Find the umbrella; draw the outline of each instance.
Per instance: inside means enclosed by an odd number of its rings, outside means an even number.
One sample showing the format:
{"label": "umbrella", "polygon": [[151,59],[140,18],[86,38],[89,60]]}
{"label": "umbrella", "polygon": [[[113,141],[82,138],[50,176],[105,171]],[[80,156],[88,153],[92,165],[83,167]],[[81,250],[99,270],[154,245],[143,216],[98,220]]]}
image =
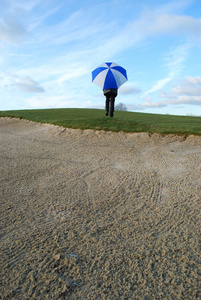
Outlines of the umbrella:
{"label": "umbrella", "polygon": [[122,67],[113,62],[107,62],[102,64],[98,67],[92,72],[92,82],[96,84],[102,88],[102,90],[109,89],[117,89],[124,83],[128,80],[127,77],[126,70]]}

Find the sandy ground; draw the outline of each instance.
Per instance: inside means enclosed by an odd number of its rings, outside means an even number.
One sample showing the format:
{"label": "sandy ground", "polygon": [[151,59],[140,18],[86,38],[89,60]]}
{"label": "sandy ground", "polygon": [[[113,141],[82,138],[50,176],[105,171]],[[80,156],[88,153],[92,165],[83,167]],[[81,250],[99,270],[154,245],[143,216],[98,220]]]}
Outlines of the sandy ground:
{"label": "sandy ground", "polygon": [[156,134],[152,135],[145,133],[128,134],[86,130],[74,130],[46,124],[39,124],[23,120],[4,118],[0,118],[1,214],[0,224],[1,228],[0,256],[1,284],[1,299],[159,299],[201,299],[201,266],[200,235],[201,221],[200,217],[201,201],[201,137],[191,136],[187,138],[170,135],[165,137]]}

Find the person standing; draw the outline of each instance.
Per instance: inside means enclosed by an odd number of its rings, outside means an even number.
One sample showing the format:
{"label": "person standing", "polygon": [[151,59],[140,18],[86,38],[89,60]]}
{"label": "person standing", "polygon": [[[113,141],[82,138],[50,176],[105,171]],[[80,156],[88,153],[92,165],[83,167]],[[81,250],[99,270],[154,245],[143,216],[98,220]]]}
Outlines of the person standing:
{"label": "person standing", "polygon": [[107,117],[110,112],[110,117],[113,117],[114,113],[114,107],[115,99],[117,95],[119,87],[123,84],[128,80],[126,70],[122,67],[113,62],[105,62],[100,65],[95,69],[92,72],[92,82],[98,85],[102,90],[106,99],[105,107],[106,109],[106,115]]}
{"label": "person standing", "polygon": [[114,107],[115,99],[117,95],[118,94],[117,89],[114,89],[110,88],[112,89],[107,89],[103,90],[104,95],[106,98],[105,107],[106,111],[106,115],[107,117],[110,111],[110,117],[113,117],[114,113]]}

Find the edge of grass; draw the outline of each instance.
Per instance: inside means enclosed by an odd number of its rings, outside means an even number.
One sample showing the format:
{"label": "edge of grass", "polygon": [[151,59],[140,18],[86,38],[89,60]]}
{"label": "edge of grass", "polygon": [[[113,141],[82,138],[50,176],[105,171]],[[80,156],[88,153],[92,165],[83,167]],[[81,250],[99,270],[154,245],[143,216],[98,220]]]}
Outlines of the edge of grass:
{"label": "edge of grass", "polygon": [[105,111],[100,109],[79,109],[67,108],[63,109],[48,109],[26,110],[0,111],[0,117],[7,117],[24,119],[40,123],[44,123],[62,126],[66,128],[80,129],[83,130],[87,129],[119,132],[121,131],[131,133],[138,132],[146,132],[151,134],[156,133],[163,135],[173,134],[185,136],[194,135],[201,136],[201,117],[187,116],[162,115],[158,114],[152,114],[123,111],[115,111],[115,114],[113,118],[107,117],[105,115]]}

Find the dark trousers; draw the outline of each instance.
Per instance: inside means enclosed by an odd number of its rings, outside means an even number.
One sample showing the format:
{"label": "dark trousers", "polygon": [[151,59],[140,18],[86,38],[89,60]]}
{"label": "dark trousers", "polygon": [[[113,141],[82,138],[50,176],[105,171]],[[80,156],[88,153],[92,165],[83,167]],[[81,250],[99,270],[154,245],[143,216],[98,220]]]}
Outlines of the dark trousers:
{"label": "dark trousers", "polygon": [[110,112],[110,117],[113,117],[114,111],[114,107],[115,99],[116,95],[111,93],[109,94],[104,95],[106,96],[106,115],[108,115],[109,114],[109,110]]}

